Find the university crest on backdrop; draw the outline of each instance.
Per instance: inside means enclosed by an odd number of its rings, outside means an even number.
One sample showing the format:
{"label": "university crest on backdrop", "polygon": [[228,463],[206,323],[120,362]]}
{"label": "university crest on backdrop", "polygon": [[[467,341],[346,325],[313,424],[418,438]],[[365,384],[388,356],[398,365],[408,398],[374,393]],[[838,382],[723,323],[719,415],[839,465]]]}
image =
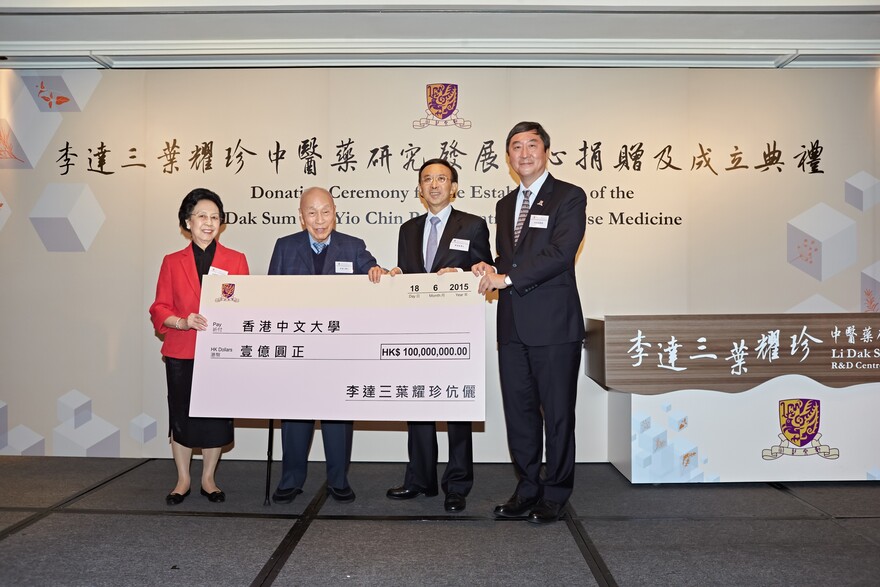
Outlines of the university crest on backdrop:
{"label": "university crest on backdrop", "polygon": [[462,118],[458,117],[458,108],[459,88],[458,84],[446,83],[435,83],[426,85],[426,99],[427,107],[426,111],[427,116],[413,121],[413,128],[420,129],[429,126],[454,126],[464,129],[471,128],[471,122]]}

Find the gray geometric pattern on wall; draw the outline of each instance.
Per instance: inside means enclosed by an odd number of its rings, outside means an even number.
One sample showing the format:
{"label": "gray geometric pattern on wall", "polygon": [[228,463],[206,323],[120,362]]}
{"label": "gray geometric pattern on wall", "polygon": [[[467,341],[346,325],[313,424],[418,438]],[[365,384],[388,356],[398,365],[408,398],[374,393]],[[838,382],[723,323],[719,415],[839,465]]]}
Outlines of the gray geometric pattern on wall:
{"label": "gray geometric pattern on wall", "polygon": [[21,425],[9,430],[8,405],[0,399],[0,455],[45,456],[45,439],[28,427]]}
{"label": "gray geometric pattern on wall", "polygon": [[43,112],[79,112],[83,110],[89,99],[101,80],[102,74],[96,70],[45,70],[47,71],[22,73],[20,78],[38,109]]}
{"label": "gray geometric pattern on wall", "polygon": [[87,184],[69,184],[51,183],[46,187],[29,215],[31,222],[47,250],[51,252],[82,252],[88,250],[102,225],[106,217],[96,198]]}
{"label": "gray geometric pattern on wall", "polygon": [[120,456],[120,432],[118,428],[92,413],[91,398],[74,389],[61,396],[56,403],[58,420],[62,423],[53,429],[53,454],[57,456],[81,456],[116,457]]}
{"label": "gray geometric pattern on wall", "polygon": [[33,169],[43,155],[62,122],[62,115],[57,112],[42,112],[28,91],[17,78],[12,78],[20,86],[13,101],[9,118],[0,118],[0,168],[13,169]]}
{"label": "gray geometric pattern on wall", "polygon": [[857,259],[857,244],[856,223],[853,219],[824,203],[820,202],[789,221],[787,225],[787,258],[789,263],[820,281],[824,281],[855,263]]}

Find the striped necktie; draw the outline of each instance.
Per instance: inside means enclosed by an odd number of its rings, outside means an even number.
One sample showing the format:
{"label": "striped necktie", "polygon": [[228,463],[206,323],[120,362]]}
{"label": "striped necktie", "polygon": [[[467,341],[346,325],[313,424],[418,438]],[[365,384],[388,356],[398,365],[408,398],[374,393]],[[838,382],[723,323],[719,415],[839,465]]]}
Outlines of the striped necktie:
{"label": "striped necktie", "polygon": [[514,231],[514,247],[517,244],[521,231],[529,212],[530,208],[529,202],[531,193],[530,190],[523,190],[523,199]]}

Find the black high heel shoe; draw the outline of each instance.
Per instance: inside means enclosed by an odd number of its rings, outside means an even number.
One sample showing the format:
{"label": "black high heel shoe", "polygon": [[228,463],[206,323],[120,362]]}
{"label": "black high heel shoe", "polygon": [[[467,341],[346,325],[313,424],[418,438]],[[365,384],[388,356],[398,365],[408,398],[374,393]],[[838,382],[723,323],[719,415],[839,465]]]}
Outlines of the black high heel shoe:
{"label": "black high heel shoe", "polygon": [[182,503],[186,497],[190,495],[190,490],[188,489],[185,493],[181,494],[177,493],[171,493],[166,496],[166,505],[171,506],[178,505]]}

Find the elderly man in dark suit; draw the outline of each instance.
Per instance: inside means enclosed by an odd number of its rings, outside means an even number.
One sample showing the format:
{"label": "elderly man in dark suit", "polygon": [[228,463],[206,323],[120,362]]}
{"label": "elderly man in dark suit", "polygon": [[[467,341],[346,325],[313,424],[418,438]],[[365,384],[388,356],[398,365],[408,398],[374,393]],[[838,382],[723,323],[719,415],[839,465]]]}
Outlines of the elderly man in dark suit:
{"label": "elderly man in dark suit", "polygon": [[[585,232],[586,193],[580,187],[555,179],[546,169],[551,138],[539,123],[522,121],[511,129],[506,144],[509,163],[520,179],[520,186],[501,199],[496,206],[496,264],[477,263],[472,270],[481,277],[479,292],[500,290],[497,317],[500,377],[509,448],[519,481],[512,498],[494,508],[495,517],[512,518],[527,517],[530,522],[545,523],[557,521],[573,489],[575,453],[575,403],[584,329],[584,322],[575,276],[575,258]],[[546,464],[542,467],[543,440],[546,435]]]}
{"label": "elderly man in dark suit", "polygon": [[[301,221],[306,230],[277,240],[269,266],[268,275],[307,275],[368,274],[374,282],[384,272],[367,249],[363,240],[335,231],[336,211],[331,194],[322,188],[313,187],[303,191],[299,209]],[[314,431],[314,420],[302,421],[283,421],[282,426],[282,477],[272,499],[277,503],[290,503],[302,490],[307,474],[308,456]],[[341,502],[352,502],[356,497],[348,481],[347,473],[351,457],[353,426],[351,421],[322,421],[322,431],[327,469],[327,492],[334,499]]]}
{"label": "elderly man in dark suit", "polygon": [[[390,271],[391,276],[403,273],[443,273],[470,269],[477,262],[491,263],[488,228],[484,219],[452,208],[451,203],[458,191],[458,174],[453,165],[443,159],[432,159],[424,162],[419,170],[418,192],[427,207],[427,213],[407,221],[400,227],[398,245],[398,265]],[[438,492],[437,466],[438,462],[438,448],[435,422],[408,422],[408,462],[403,485],[387,490],[387,498],[399,500],[411,499],[420,495],[435,496]],[[442,479],[442,488],[445,493],[444,507],[446,511],[458,512],[466,508],[466,497],[473,485],[473,450],[471,422],[447,422],[449,457]]]}

